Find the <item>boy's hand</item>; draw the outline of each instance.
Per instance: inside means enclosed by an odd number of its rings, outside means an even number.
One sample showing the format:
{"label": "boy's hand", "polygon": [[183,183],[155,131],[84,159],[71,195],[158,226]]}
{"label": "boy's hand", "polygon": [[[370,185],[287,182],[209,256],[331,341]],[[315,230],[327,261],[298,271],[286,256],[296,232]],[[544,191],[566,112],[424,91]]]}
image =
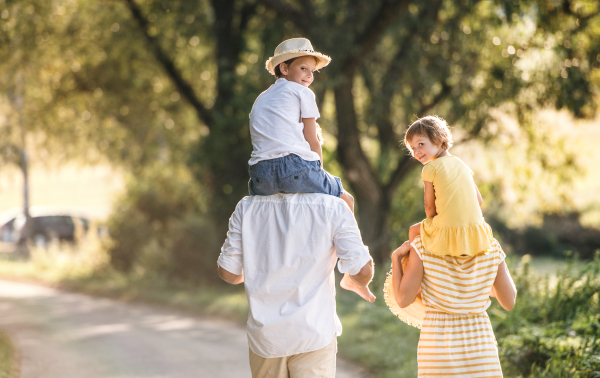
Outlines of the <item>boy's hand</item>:
{"label": "boy's hand", "polygon": [[397,260],[399,261],[410,252],[410,248],[411,248],[409,241],[406,241],[392,253],[392,258]]}
{"label": "boy's hand", "polygon": [[368,287],[361,287],[352,280],[348,273],[345,273],[339,285],[344,289],[355,292],[364,299],[371,303],[375,301],[376,297],[372,294]]}

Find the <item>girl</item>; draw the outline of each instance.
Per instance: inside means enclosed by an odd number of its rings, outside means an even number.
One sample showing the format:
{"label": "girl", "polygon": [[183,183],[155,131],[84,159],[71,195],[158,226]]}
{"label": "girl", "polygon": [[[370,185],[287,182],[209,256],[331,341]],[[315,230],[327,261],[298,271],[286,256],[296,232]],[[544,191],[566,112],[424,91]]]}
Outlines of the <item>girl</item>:
{"label": "girl", "polygon": [[448,150],[452,145],[452,138],[446,122],[437,116],[420,118],[410,126],[405,135],[405,143],[415,158],[425,165],[422,174],[425,187],[425,204],[427,219],[411,228],[409,232],[410,243],[406,242],[392,254],[392,272],[384,287],[386,301],[391,310],[404,321],[421,329],[418,351],[419,376],[459,377],[502,377],[495,338],[486,310],[491,303],[489,296],[496,296],[500,304],[507,310],[512,310],[516,297],[516,289],[504,261],[505,255],[482,216],[480,208],[482,201],[478,190],[472,179],[472,171],[459,159],[449,154]]}
{"label": "girl", "polygon": [[250,132],[253,146],[253,150],[249,164],[249,195],[269,195],[282,192],[291,193],[324,193],[342,198],[353,211],[354,198],[343,189],[340,179],[331,175],[322,168],[322,150],[318,135],[319,129],[316,120],[320,115],[317,106],[314,93],[308,88],[313,81],[315,71],[328,65],[332,58],[314,51],[309,39],[295,38],[283,42],[276,47],[274,56],[267,60],[266,67],[269,72],[277,77],[277,81],[257,97],[250,114]]}
{"label": "girl", "polygon": [[482,201],[479,191],[472,178],[473,173],[469,167],[456,157],[451,155],[448,150],[452,145],[452,136],[445,120],[436,116],[426,116],[412,123],[405,134],[404,143],[414,157],[424,165],[422,176],[425,192],[425,210],[427,217],[424,221],[412,226],[409,231],[409,240],[411,244],[417,235],[421,235],[421,239],[424,249],[435,254],[457,256],[465,255],[474,256],[483,253],[492,248],[493,235],[490,226],[485,222],[480,208]]}
{"label": "girl", "polygon": [[[417,235],[411,247],[407,241],[392,254],[392,272],[385,284],[385,299],[391,310],[403,320],[412,320],[411,324],[421,329],[418,351],[418,377],[503,377],[498,355],[497,344],[486,310],[491,303],[489,296],[495,296],[502,307],[509,311],[514,307],[516,296],[516,288],[504,261],[505,255],[497,242],[493,239],[492,246],[488,253],[474,256],[454,256],[431,253],[423,248],[421,237]],[[414,306],[419,295],[424,309],[424,316],[418,318],[409,316],[419,312],[404,313],[404,309]],[[401,260],[409,256],[404,262],[404,267]]]}

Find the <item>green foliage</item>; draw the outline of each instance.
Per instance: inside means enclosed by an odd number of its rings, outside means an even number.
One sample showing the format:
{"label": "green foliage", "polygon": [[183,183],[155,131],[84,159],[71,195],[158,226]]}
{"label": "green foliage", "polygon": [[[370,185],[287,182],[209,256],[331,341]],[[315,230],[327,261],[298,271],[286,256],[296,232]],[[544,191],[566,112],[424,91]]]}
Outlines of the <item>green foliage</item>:
{"label": "green foliage", "polygon": [[118,269],[125,271],[136,271],[141,274],[163,275],[171,279],[195,282],[217,281],[215,264],[217,257],[214,253],[222,242],[221,237],[214,232],[214,227],[206,219],[201,212],[203,205],[203,193],[184,167],[166,167],[157,165],[140,176],[130,180],[126,194],[119,200],[109,221],[109,229],[111,240],[109,251],[112,265]]}
{"label": "green foliage", "polygon": [[[247,117],[256,96],[274,81],[262,64],[284,38],[308,36],[316,49],[334,57],[331,65],[320,72],[312,87],[320,104],[329,96],[329,114],[322,123],[337,151],[326,151],[327,158],[337,160],[328,167],[344,176],[344,184],[355,195],[361,232],[379,263],[387,260],[388,243],[419,218],[418,209],[422,196],[415,173],[417,165],[398,144],[406,125],[415,117],[435,112],[448,120],[461,138],[488,142],[503,153],[491,158],[512,163],[497,176],[514,178],[512,185],[531,196],[527,183],[539,183],[535,196],[565,188],[580,171],[576,155],[568,144],[534,119],[538,111],[545,108],[566,109],[577,117],[594,116],[600,79],[600,20],[597,2],[578,0],[477,1],[430,0],[409,4],[403,1],[341,0],[227,0],[166,1],[158,0],[42,2],[31,0],[12,1],[0,0],[0,86],[7,89],[0,94],[0,159],[14,163],[24,143],[22,134],[29,135],[40,154],[49,153],[56,157],[96,160],[105,157],[140,177],[158,163],[173,166],[187,164],[208,200],[205,214],[213,219],[214,234],[224,235],[228,219],[238,201],[247,191],[247,163],[251,149]],[[121,225],[113,231],[129,229],[130,245],[122,238],[114,251],[113,262],[131,269],[134,259],[122,257],[138,254],[146,234],[155,232],[152,208],[154,201],[167,210],[169,199],[147,199],[162,192],[140,195],[141,215],[131,210],[130,218],[136,226]],[[505,181],[490,183],[488,198],[501,199]],[[518,122],[518,132],[504,126],[502,115]],[[146,244],[160,257],[161,241]],[[182,207],[176,207],[178,223],[187,218]]]}
{"label": "green foliage", "polygon": [[600,376],[600,279],[600,256],[596,256],[592,262],[575,266],[573,261],[551,279],[547,277],[540,277],[531,273],[528,257],[524,258],[517,269],[512,269],[518,291],[517,304],[511,312],[507,313],[495,306],[488,310],[494,326],[503,368],[504,375],[514,377],[584,377],[588,378]]}
{"label": "green foliage", "polygon": [[503,245],[521,255],[526,254],[537,256],[548,256],[563,257],[575,253],[580,257],[587,260],[593,259],[596,251],[600,250],[600,229],[585,227],[580,223],[580,213],[576,212],[566,213],[556,213],[544,214],[542,227],[527,226],[522,229],[512,229],[494,215],[487,218],[488,222],[492,227],[498,239],[502,241]]}

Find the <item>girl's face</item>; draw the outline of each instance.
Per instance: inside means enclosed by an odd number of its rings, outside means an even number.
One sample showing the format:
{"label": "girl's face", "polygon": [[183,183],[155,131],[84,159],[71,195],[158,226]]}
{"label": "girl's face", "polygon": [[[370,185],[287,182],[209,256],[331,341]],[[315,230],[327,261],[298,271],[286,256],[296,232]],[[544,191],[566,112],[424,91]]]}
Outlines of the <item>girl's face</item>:
{"label": "girl's face", "polygon": [[295,59],[290,65],[282,64],[280,66],[280,70],[282,74],[287,80],[295,82],[304,86],[308,88],[313,81],[313,73],[315,69],[316,65],[316,61],[314,57],[310,56],[305,56]]}
{"label": "girl's face", "polygon": [[430,139],[425,136],[420,135],[416,135],[408,142],[411,148],[414,156],[417,160],[423,164],[433,160],[440,154],[444,151],[441,147],[441,145],[435,145]]}

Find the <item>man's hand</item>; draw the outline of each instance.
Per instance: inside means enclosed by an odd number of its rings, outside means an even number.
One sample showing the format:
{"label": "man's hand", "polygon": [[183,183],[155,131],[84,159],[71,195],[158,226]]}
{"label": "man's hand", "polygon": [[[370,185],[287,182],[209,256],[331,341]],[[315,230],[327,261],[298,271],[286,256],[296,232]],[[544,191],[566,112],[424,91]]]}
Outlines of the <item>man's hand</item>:
{"label": "man's hand", "polygon": [[371,292],[367,286],[362,287],[355,282],[350,275],[346,272],[343,277],[339,285],[344,289],[355,292],[364,299],[373,304],[376,298]]}

